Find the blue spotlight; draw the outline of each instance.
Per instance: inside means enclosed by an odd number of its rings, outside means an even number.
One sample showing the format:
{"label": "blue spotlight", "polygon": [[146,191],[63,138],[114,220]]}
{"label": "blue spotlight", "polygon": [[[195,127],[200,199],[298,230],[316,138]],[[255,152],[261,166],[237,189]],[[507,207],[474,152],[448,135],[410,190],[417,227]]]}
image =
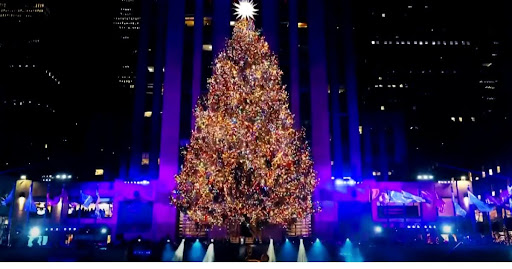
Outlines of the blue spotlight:
{"label": "blue spotlight", "polygon": [[102,228],[101,230],[101,234],[106,234],[107,233],[107,229],[106,228]]}
{"label": "blue spotlight", "polygon": [[205,250],[199,239],[196,239],[194,243],[192,245],[188,253],[188,261],[201,262],[203,259],[205,254]]}
{"label": "blue spotlight", "polygon": [[296,262],[297,260],[298,254],[298,250],[287,237],[286,240],[282,245],[281,248],[279,252],[276,251],[278,261],[289,262]]}
{"label": "blue spotlight", "polygon": [[307,253],[308,260],[311,261],[321,262],[324,261],[330,261],[330,260],[329,254],[326,248],[322,243],[319,238],[317,238],[312,246]]}
{"label": "blue spotlight", "polygon": [[376,226],[374,227],[374,231],[377,235],[378,234],[382,233],[383,230],[381,226]]}

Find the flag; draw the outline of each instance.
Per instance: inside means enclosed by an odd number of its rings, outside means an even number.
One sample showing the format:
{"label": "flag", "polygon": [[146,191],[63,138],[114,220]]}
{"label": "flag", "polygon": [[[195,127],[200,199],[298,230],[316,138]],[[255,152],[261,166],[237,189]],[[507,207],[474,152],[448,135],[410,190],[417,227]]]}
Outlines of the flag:
{"label": "flag", "polygon": [[426,200],[421,197],[417,196],[407,192],[403,191],[402,190],[402,194],[404,198],[412,200],[416,202],[426,202]]}
{"label": "flag", "polygon": [[424,199],[420,197],[404,191],[399,192],[393,191],[390,192],[390,197],[392,202],[403,203],[421,202],[425,202],[425,199]]}
{"label": "flag", "polygon": [[412,201],[413,200],[407,199],[405,198],[402,193],[394,191],[390,191],[390,200],[391,202],[402,203],[408,203]]}
{"label": "flag", "polygon": [[443,213],[444,211],[445,202],[441,199],[439,197],[436,191],[435,193],[436,195],[435,206],[438,208],[439,212]]}
{"label": "flag", "polygon": [[15,187],[14,189],[14,186],[13,188],[7,197],[2,200],[1,203],[2,206],[6,206],[12,203],[12,202],[14,198]]}
{"label": "flag", "polygon": [[24,209],[25,211],[30,212],[36,212],[37,210],[36,206],[33,200],[32,193],[32,183],[29,190],[29,192],[28,196],[25,202]]}
{"label": "flag", "polygon": [[52,199],[50,197],[49,193],[47,193],[47,198],[46,196],[47,200],[46,198],[47,204],[48,206],[52,206],[59,205],[57,204],[61,201],[62,193],[63,193],[61,190],[61,194],[57,196]]}
{"label": "flag", "polygon": [[456,216],[460,216],[465,217],[467,213],[459,204],[455,199],[454,193],[452,191],[452,200],[454,207],[456,215]]}
{"label": "flag", "polygon": [[489,212],[493,210],[495,208],[481,201],[475,196],[470,192],[468,190],[468,194],[470,202],[470,203],[475,205],[479,211],[484,212]]}
{"label": "flag", "polygon": [[91,203],[92,203],[93,199],[90,195],[88,195],[84,194],[81,190],[80,195],[81,193],[81,201],[82,205],[86,208],[88,208]]}
{"label": "flag", "polygon": [[421,191],[420,194],[421,198],[425,199],[425,202],[431,204],[432,204],[438,208],[439,212],[444,212],[444,210],[445,202],[441,199],[439,197],[436,191],[435,193],[435,197],[428,192],[426,191]]}
{"label": "flag", "polygon": [[499,205],[503,202],[499,201],[502,199],[498,200],[494,197],[491,195],[487,195],[486,199],[490,201],[489,202],[496,205]]}

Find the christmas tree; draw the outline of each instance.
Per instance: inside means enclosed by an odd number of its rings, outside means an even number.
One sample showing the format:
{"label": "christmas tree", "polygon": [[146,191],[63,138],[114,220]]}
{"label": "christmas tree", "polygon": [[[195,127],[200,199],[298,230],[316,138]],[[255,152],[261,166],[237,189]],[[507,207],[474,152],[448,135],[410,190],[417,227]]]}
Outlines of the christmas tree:
{"label": "christmas tree", "polygon": [[199,101],[194,113],[196,120],[190,143],[186,148],[183,169],[176,177],[178,187],[171,199],[178,209],[188,215],[190,219],[206,224],[223,225],[230,221],[238,222],[287,224],[296,219],[300,219],[313,212],[312,194],[317,183],[317,179],[309,153],[309,148],[304,140],[304,132],[293,129],[293,117],[288,106],[288,95],[281,81],[282,72],[278,66],[277,57],[270,52],[268,44],[256,30],[252,18],[255,9],[251,2],[244,0],[237,4],[237,15],[241,18],[235,23],[232,39],[227,42],[226,47],[216,58],[213,68],[213,74],[208,83],[209,92],[206,98]]}

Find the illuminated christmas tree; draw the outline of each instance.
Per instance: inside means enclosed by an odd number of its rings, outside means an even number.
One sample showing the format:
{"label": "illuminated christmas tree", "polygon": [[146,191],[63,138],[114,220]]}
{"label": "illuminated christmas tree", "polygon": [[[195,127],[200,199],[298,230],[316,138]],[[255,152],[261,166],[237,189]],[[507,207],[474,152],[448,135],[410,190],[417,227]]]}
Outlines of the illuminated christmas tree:
{"label": "illuminated christmas tree", "polygon": [[172,198],[172,203],[192,220],[206,224],[223,225],[230,221],[240,222],[244,220],[254,224],[268,223],[285,224],[313,213],[312,194],[317,183],[317,179],[309,153],[309,148],[304,140],[304,132],[293,129],[293,117],[288,106],[288,95],[281,81],[282,72],[279,68],[276,56],[272,54],[266,41],[256,30],[253,22],[254,6],[250,1],[244,0],[236,4],[239,20],[235,23],[232,39],[227,42],[226,47],[215,60],[212,77],[208,81],[209,94],[199,102],[195,110],[196,123],[192,135],[190,143],[186,148],[183,169],[176,177],[178,186]]}

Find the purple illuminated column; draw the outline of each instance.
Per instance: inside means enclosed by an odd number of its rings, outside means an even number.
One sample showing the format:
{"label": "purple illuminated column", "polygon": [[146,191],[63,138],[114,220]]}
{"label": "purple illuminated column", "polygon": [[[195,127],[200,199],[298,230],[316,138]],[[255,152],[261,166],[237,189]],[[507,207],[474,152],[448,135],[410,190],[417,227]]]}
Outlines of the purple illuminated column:
{"label": "purple illuminated column", "polygon": [[[339,59],[338,54],[338,30],[335,23],[327,23],[328,35],[328,46],[327,46],[329,55],[328,57],[330,93],[329,95],[331,107],[331,117],[332,139],[331,138],[332,146],[332,159],[333,163],[332,168],[332,176],[335,178],[341,178],[344,176],[343,169],[343,162],[341,122],[342,113],[339,100],[339,90],[340,86],[339,79],[339,68],[338,64]],[[328,21],[336,21],[338,14],[333,8],[327,8],[326,10]]]}
{"label": "purple illuminated column", "polygon": [[270,48],[272,52],[278,55],[279,51],[278,26],[278,9],[279,1],[273,0],[262,0],[262,6],[261,10],[262,18],[263,35],[268,43]]}
{"label": "purple illuminated column", "polygon": [[298,130],[301,128],[300,115],[300,89],[299,70],[298,31],[298,13],[297,0],[289,0],[289,43],[290,65],[289,69],[290,75],[289,88],[290,86],[291,111],[294,115],[294,128]]}
{"label": "purple illuminated column", "polygon": [[[204,0],[196,0],[195,7],[194,32],[193,62],[192,93],[192,107],[194,110],[201,91],[201,78],[202,56],[203,34],[203,4]],[[195,126],[195,118],[192,113],[191,120],[191,129],[193,130]]]}
{"label": "purple illuminated column", "polygon": [[149,166],[151,179],[155,179],[158,178],[158,172],[159,166],[158,161],[160,150],[160,128],[161,122],[162,100],[163,69],[165,57],[164,49],[165,43],[165,37],[166,7],[166,0],[160,0],[157,2],[158,10],[158,20],[156,32],[156,40],[155,59],[153,91],[153,100],[151,122],[151,140],[150,161]]}
{"label": "purple illuminated column", "polygon": [[214,0],[213,3],[213,36],[212,38],[213,42],[212,46],[213,52],[213,57],[215,58],[225,46],[226,37],[227,39],[230,34],[230,14],[232,13],[231,4],[231,0]]}
{"label": "purple illuminated column", "polygon": [[132,135],[130,156],[129,175],[130,178],[139,178],[141,175],[142,141],[143,133],[144,110],[147,84],[147,65],[148,53],[149,31],[150,8],[151,2],[149,1],[142,1],[139,46],[137,52],[137,64],[135,82],[134,104],[132,124]]}
{"label": "purple illuminated column", "polygon": [[163,237],[168,234],[175,238],[177,229],[176,225],[177,219],[175,207],[169,205],[169,197],[176,184],[174,177],[178,172],[179,162],[179,137],[180,115],[181,89],[183,49],[185,0],[169,0],[168,7],[166,49],[164,87],[161,134],[160,161],[159,180],[153,185],[155,198],[153,212],[153,225],[157,225],[152,229]]}
{"label": "purple illuminated column", "polygon": [[352,10],[351,7],[350,0],[342,0],[342,10],[343,30],[344,52],[343,57],[345,64],[345,82],[347,93],[348,124],[350,157],[351,177],[356,180],[362,180],[361,152],[359,126],[359,118],[358,101],[357,88],[356,65],[355,51],[353,41],[353,30],[351,14]]}
{"label": "purple illuminated column", "polygon": [[323,1],[308,0],[308,30],[310,83],[312,134],[312,154],[315,166],[320,182],[315,193],[315,200],[320,202],[323,211],[315,215],[314,220],[314,228],[316,236],[332,235],[337,221],[337,213],[336,204],[332,198],[333,181],[331,179],[331,169],[330,144],[328,89],[327,74],[324,11]]}

